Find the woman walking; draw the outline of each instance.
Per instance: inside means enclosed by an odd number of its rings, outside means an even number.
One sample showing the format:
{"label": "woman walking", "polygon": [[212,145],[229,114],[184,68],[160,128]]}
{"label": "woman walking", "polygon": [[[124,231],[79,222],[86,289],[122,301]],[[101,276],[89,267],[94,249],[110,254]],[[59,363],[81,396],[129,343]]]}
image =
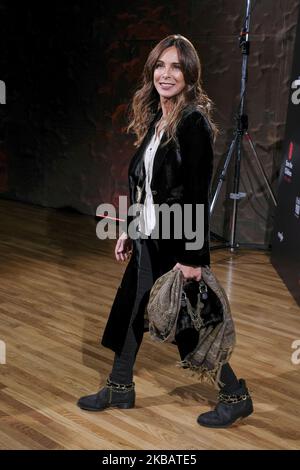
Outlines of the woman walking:
{"label": "woman walking", "polygon": [[[135,386],[133,378],[135,360],[142,341],[145,328],[144,313],[152,286],[159,277],[173,269],[181,271],[185,281],[199,282],[201,278],[201,268],[210,265],[209,237],[209,195],[213,166],[213,151],[212,146],[216,129],[210,117],[211,102],[202,88],[200,60],[194,47],[188,39],[178,34],[166,37],[151,50],[144,67],[142,86],[135,92],[131,105],[131,121],[128,127],[128,132],[133,130],[137,138],[135,143],[137,150],[130,163],[128,172],[129,180],[130,203],[143,203],[143,209],[137,227],[140,237],[131,239],[125,231],[116,242],[115,255],[117,262],[130,259],[115,298],[102,339],[102,345],[115,351],[112,369],[104,387],[95,394],[83,397],[77,402],[80,408],[91,411],[100,411],[109,407],[132,408],[135,403]],[[228,362],[221,368],[219,401],[214,410],[201,414],[197,420],[200,425],[211,427],[226,427],[253,412],[252,401],[243,379],[238,380]],[[188,203],[192,208],[191,227],[195,226],[199,204],[204,205],[204,241],[200,249],[187,249],[187,241],[184,230],[181,239],[171,236],[163,238],[161,228],[157,238],[150,238],[160,223],[156,218],[155,205],[166,204],[170,206],[176,203],[185,208]],[[197,331],[190,325],[178,332],[175,339],[182,360],[194,349],[198,341]]]}

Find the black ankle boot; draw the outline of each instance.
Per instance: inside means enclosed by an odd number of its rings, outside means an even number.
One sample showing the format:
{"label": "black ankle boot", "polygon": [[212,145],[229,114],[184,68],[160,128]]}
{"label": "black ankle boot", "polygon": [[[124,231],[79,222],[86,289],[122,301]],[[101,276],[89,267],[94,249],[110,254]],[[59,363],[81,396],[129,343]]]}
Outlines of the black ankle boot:
{"label": "black ankle boot", "polygon": [[77,404],[81,409],[91,411],[101,411],[105,409],[110,407],[114,407],[118,408],[125,409],[133,408],[135,404],[135,383],[133,382],[127,385],[119,384],[113,382],[109,379],[107,379],[106,386],[99,391],[99,392],[95,394],[82,397],[78,400]]}
{"label": "black ankle boot", "polygon": [[227,428],[240,418],[244,418],[253,413],[253,405],[252,400],[247,388],[244,379],[239,380],[240,387],[236,390],[234,394],[231,394],[220,391],[219,394],[219,401],[216,407],[213,411],[207,412],[200,415],[197,420],[200,425],[213,428]]}

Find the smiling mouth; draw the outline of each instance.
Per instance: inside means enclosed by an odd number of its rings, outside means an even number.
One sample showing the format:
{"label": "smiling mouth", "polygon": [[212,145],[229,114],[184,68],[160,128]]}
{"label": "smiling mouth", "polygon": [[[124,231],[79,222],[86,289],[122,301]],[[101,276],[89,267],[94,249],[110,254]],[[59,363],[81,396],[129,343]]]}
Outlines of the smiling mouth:
{"label": "smiling mouth", "polygon": [[174,86],[174,84],[166,83],[160,83],[159,82],[160,86],[165,86],[169,87]]}

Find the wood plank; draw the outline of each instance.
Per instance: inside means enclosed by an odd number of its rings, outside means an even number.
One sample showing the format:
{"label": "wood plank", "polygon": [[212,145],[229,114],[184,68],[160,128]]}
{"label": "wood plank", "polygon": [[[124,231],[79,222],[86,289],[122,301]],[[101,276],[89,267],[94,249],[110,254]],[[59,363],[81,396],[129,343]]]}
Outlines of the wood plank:
{"label": "wood plank", "polygon": [[237,344],[231,363],[239,376],[246,379],[254,399],[255,413],[246,420],[224,431],[201,428],[196,421],[197,416],[216,404],[216,391],[208,384],[199,384],[196,377],[176,366],[179,356],[176,345],[154,343],[146,333],[137,358],[135,373],[137,395],[136,408],[129,410],[110,409],[100,413],[83,412],[75,404],[81,395],[95,392],[104,383],[112,367],[113,352],[103,347],[99,343],[115,293],[127,265],[114,260],[114,240],[99,241],[95,233],[95,220],[91,217],[28,205],[0,199],[1,226],[0,231],[0,339],[6,342],[7,356],[6,365],[0,365],[0,449],[267,449],[300,449],[300,366],[291,362],[292,342],[300,337],[300,310],[270,263],[268,253],[242,250],[233,254],[224,250],[212,252],[212,266],[229,296],[237,331]]}

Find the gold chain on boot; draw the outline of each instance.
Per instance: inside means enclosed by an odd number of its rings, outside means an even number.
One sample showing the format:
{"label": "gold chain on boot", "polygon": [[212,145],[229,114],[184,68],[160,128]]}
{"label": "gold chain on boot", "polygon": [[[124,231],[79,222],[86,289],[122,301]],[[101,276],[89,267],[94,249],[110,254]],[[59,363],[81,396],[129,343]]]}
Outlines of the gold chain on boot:
{"label": "gold chain on boot", "polygon": [[108,378],[106,382],[106,387],[113,391],[120,392],[128,392],[134,390],[135,384],[136,383],[132,382],[129,384],[120,384],[113,382]]}
{"label": "gold chain on boot", "polygon": [[240,395],[228,395],[220,392],[218,396],[219,397],[219,401],[226,404],[233,404],[238,403],[242,401],[244,401],[250,397],[249,393],[247,393]]}

